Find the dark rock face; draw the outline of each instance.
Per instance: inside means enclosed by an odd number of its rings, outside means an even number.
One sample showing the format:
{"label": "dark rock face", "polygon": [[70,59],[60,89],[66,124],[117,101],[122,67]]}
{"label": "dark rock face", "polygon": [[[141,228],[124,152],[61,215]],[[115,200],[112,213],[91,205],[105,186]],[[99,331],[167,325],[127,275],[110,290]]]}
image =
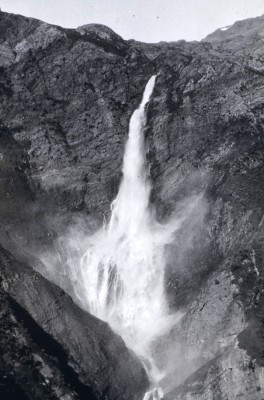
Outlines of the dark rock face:
{"label": "dark rock face", "polygon": [[[263,110],[264,106],[263,33],[263,17],[240,22],[224,31],[217,31],[200,43],[172,43],[146,44],[124,40],[106,27],[87,25],[76,30],[67,30],[23,17],[0,13],[0,225],[0,243],[18,258],[41,269],[41,264],[36,258],[40,250],[52,248],[58,234],[77,218],[85,219],[91,226],[97,226],[109,212],[109,204],[117,192],[124,146],[130,115],[140,100],[145,84],[151,75],[158,74],[152,101],[149,105],[146,138],[151,177],[153,182],[152,202],[161,220],[168,218],[182,202],[190,201],[192,194],[202,194],[201,201],[168,250],[168,265],[166,273],[168,298],[172,310],[182,310],[184,315],[171,334],[161,355],[161,360],[170,353],[173,359],[170,375],[165,383],[168,399],[264,399],[263,364],[263,287],[264,281],[263,258],[264,173]],[[44,329],[47,316],[36,314],[24,291],[16,289],[15,282],[9,292],[20,306]],[[69,341],[61,342],[60,331],[47,331],[78,363],[86,363],[79,348],[69,348]],[[78,370],[77,374],[82,384],[94,386],[89,377]],[[5,295],[3,299],[10,314],[15,313],[16,307]],[[76,308],[67,297],[62,307]],[[31,285],[31,275],[23,272],[27,285]],[[101,386],[112,379],[102,374]],[[53,293],[54,287],[45,281],[46,290]],[[86,314],[87,326],[94,320]],[[82,311],[70,312],[73,319]]]}
{"label": "dark rock face", "polygon": [[12,390],[13,380],[25,398],[84,399],[141,399],[148,385],[148,381],[143,367],[127,349],[122,339],[113,333],[107,324],[90,315],[79,308],[66,293],[34,271],[29,267],[18,262],[8,253],[1,248],[0,255],[1,297],[3,301],[1,333],[1,370],[4,376],[3,380],[4,390]]}

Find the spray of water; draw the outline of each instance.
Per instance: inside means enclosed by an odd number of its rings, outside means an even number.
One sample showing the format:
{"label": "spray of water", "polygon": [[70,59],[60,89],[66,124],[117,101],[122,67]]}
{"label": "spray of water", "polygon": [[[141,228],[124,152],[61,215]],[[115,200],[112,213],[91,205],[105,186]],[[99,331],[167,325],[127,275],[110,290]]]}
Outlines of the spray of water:
{"label": "spray of water", "polygon": [[149,205],[149,198],[151,189],[145,152],[145,145],[144,132],[146,121],[146,105],[149,101],[154,88],[156,76],[153,76],[147,84],[141,104],[131,117],[129,129],[129,137],[126,145],[123,163],[123,177],[118,194],[111,207],[111,217],[109,223],[89,239],[86,252],[81,260],[81,268],[83,291],[87,309],[101,319],[107,321],[117,333],[121,335],[129,348],[133,349],[138,356],[143,360],[154,388],[145,395],[145,399],[159,399],[163,396],[161,390],[156,383],[163,377],[163,372],[158,369],[152,349],[152,343],[169,329],[175,318],[169,315],[164,288],[165,252],[165,246],[173,239],[173,234],[180,226],[182,222],[180,218],[166,225],[159,224],[154,218]]}

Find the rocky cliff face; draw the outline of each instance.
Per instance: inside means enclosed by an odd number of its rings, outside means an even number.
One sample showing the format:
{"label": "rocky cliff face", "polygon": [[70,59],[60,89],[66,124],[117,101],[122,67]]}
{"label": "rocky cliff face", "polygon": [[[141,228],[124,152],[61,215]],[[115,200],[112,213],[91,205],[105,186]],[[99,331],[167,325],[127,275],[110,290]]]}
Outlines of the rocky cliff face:
{"label": "rocky cliff face", "polygon": [[71,399],[141,399],[148,385],[146,373],[143,367],[133,354],[130,354],[121,338],[114,334],[108,325],[80,309],[64,291],[52,284],[31,268],[18,262],[8,253],[1,248],[0,252],[1,300],[1,362],[0,366],[1,374],[1,389],[6,399],[16,398]]}
{"label": "rocky cliff face", "polygon": [[[96,25],[87,25],[74,30],[64,29],[15,15],[0,13],[0,243],[18,259],[31,265],[44,273],[45,269],[38,257],[44,250],[52,252],[58,235],[64,234],[66,228],[80,219],[92,230],[101,223],[118,188],[123,151],[131,113],[138,104],[145,85],[151,75],[158,74],[153,99],[149,106],[146,136],[151,177],[153,183],[152,200],[161,221],[168,218],[196,193],[201,195],[200,205],[178,234],[173,244],[168,248],[167,293],[172,311],[180,310],[185,314],[164,343],[157,346],[161,361],[171,355],[170,373],[164,381],[167,399],[262,399],[264,395],[263,369],[264,365],[263,312],[264,271],[263,267],[264,149],[263,132],[264,120],[263,17],[240,22],[224,31],[219,30],[201,42],[187,42],[149,44],[125,41],[108,28]],[[3,303],[10,316],[20,314],[20,307],[75,360],[78,366],[71,366],[71,373],[77,374],[81,385],[91,385],[94,392],[93,370],[82,357],[82,346],[89,346],[77,338],[77,349],[71,339],[61,339],[59,332],[43,318],[45,311],[39,308],[37,312],[27,300],[27,291],[17,289],[17,278],[13,279],[11,266],[8,278],[3,278]],[[123,349],[129,370],[135,371],[135,381],[127,389],[127,398],[133,398],[129,388],[137,385],[139,395],[146,384],[140,366],[130,366],[127,353]],[[95,321],[87,314],[82,325],[68,296],[60,307],[80,322],[80,333]],[[36,354],[58,372],[56,379],[67,383],[67,377],[50,355],[42,355],[36,342]],[[18,327],[4,319],[7,324],[20,331],[30,349],[33,340],[18,317]],[[100,385],[109,384],[109,398],[117,398],[114,389],[116,375],[104,377]],[[54,384],[65,392],[56,396],[72,396],[72,387]],[[25,278],[30,285],[30,274],[38,280],[43,278],[32,272],[25,272]],[[48,293],[57,291],[45,281]],[[120,387],[124,388],[125,377],[120,374]],[[19,368],[12,377],[12,382],[19,374]],[[6,288],[5,279],[13,281]],[[6,346],[2,338],[1,347]]]}

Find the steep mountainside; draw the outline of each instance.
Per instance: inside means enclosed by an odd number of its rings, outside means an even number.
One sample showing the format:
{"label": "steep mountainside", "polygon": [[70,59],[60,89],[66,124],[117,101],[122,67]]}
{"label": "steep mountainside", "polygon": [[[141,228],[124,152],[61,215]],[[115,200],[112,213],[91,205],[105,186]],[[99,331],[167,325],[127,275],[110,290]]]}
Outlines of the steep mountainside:
{"label": "steep mountainside", "polygon": [[[20,263],[10,256],[7,252],[0,248],[0,267],[1,285],[3,289],[0,293],[1,299],[1,361],[0,368],[2,381],[0,391],[4,391],[6,399],[19,398],[64,399],[121,399],[128,398],[141,399],[147,387],[148,382],[145,371],[136,357],[129,353],[122,339],[113,333],[107,324],[99,320],[80,309],[65,292],[49,282],[39,274],[27,266]],[[15,393],[11,393],[15,382]],[[18,397],[11,397],[12,394]]]}
{"label": "steep mountainside", "polygon": [[[68,228],[81,220],[87,230],[93,230],[107,217],[121,177],[121,163],[131,113],[139,103],[145,85],[151,75],[158,74],[153,98],[149,105],[146,138],[153,188],[151,198],[160,222],[168,219],[196,194],[201,196],[199,204],[168,249],[167,292],[171,310],[180,310],[184,315],[164,344],[156,344],[161,359],[171,356],[171,372],[164,380],[166,399],[180,400],[263,399],[264,395],[264,273],[263,258],[264,222],[264,41],[264,17],[239,22],[224,31],[219,30],[200,42],[184,42],[148,44],[124,40],[108,28],[98,25],[86,25],[75,30],[65,29],[27,18],[0,12],[0,244],[22,262],[30,265],[45,274],[43,253],[54,253],[58,237],[65,235]],[[0,258],[1,298],[4,305],[3,325],[9,324],[10,336],[15,329],[30,348],[35,339],[16,315],[25,315],[56,342],[62,352],[70,353],[83,371],[78,378],[80,385],[93,385],[93,368],[82,357],[82,346],[90,346],[88,342],[69,336],[61,337],[57,329],[67,321],[71,325],[76,318],[81,329],[87,329],[90,323],[99,331],[91,316],[80,317],[69,297],[27,267],[21,267],[22,281],[40,280],[58,308],[70,316],[54,326],[41,317],[49,305],[44,302],[33,307],[36,297],[28,303],[28,292],[17,288],[17,278],[12,278],[12,269],[21,270],[16,261],[10,261],[11,269],[5,269],[4,255]],[[138,387],[137,397],[144,391],[146,380],[141,367],[123,347],[123,343],[115,337],[113,353],[121,346],[124,355],[117,368],[124,362],[128,369],[127,373],[108,376],[101,385],[109,384],[109,398],[116,399],[115,388],[117,376],[123,389],[130,371],[135,374],[123,398],[133,398],[132,388]],[[54,398],[72,399],[71,388],[67,377],[51,354],[42,354],[42,345],[35,342],[36,360],[41,357],[57,375],[61,383],[52,382]],[[29,388],[24,390],[25,396],[35,399],[45,394],[36,394],[32,376],[22,376]],[[21,388],[19,381],[21,372],[14,362],[8,377]],[[5,339],[1,332],[0,347],[11,358]],[[96,344],[97,335],[91,328],[90,336]],[[106,328],[106,342],[114,335]],[[67,297],[58,306],[58,295]],[[16,317],[7,322],[7,313]],[[77,373],[74,364],[70,373]],[[106,357],[110,364],[116,359]]]}

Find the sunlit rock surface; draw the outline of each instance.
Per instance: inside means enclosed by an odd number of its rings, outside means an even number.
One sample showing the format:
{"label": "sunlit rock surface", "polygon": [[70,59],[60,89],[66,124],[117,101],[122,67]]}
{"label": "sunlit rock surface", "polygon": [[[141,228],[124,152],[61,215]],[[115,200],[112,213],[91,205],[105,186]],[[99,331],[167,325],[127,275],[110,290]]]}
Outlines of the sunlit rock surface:
{"label": "sunlit rock surface", "polygon": [[[160,359],[171,356],[171,368],[164,382],[165,398],[194,400],[251,399],[261,400],[264,395],[263,378],[264,352],[263,320],[264,316],[263,225],[264,192],[263,135],[264,120],[263,17],[240,22],[224,31],[217,31],[201,42],[184,42],[148,44],[124,40],[106,27],[87,25],[76,30],[67,30],[22,17],[0,12],[0,222],[0,243],[19,259],[46,272],[38,256],[44,251],[51,251],[56,239],[70,225],[81,219],[93,231],[109,213],[109,206],[117,191],[129,120],[133,111],[138,105],[145,85],[151,75],[158,74],[152,101],[149,106],[146,136],[153,183],[152,202],[156,206],[159,220],[166,219],[184,199],[194,194],[204,194],[204,205],[175,238],[175,242],[168,248],[167,285],[168,300],[172,310],[180,310],[184,315],[168,337],[159,345]],[[15,298],[20,307],[26,308],[27,294],[21,290]],[[3,296],[11,314],[14,306]],[[19,369],[11,379],[19,380]],[[63,345],[70,346],[71,336]],[[88,376],[81,382],[90,384]],[[29,349],[32,339],[28,333]],[[61,307],[66,307],[68,300]]]}

